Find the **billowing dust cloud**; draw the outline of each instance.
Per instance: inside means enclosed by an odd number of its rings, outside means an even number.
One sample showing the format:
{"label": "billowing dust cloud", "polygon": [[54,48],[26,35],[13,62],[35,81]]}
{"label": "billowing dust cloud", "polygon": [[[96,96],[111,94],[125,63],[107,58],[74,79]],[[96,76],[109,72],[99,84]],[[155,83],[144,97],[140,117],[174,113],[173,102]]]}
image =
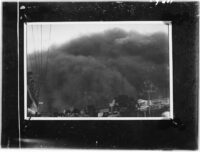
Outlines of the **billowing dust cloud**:
{"label": "billowing dust cloud", "polygon": [[[30,55],[29,60],[31,62],[34,75],[39,75],[39,77],[41,88],[40,94],[46,105],[43,110],[46,111],[61,111],[65,108],[72,107],[83,108],[84,106],[93,104],[97,107],[102,107],[107,106],[110,101],[115,97],[122,94],[127,95],[136,99],[141,98],[145,98],[145,94],[143,93],[144,87],[144,81],[149,80],[157,87],[157,93],[155,97],[169,97],[169,59],[168,36],[164,33],[161,32],[148,35],[144,35],[134,31],[127,32],[117,28],[114,29],[108,30],[101,33],[97,33],[86,36],[82,36],[76,39],[74,39],[61,46],[53,46],[47,51],[43,51],[42,55],[43,59],[43,65],[38,66],[38,62],[35,58],[39,53]],[[37,66],[42,69],[37,70]],[[40,73],[37,71],[43,71]]]}

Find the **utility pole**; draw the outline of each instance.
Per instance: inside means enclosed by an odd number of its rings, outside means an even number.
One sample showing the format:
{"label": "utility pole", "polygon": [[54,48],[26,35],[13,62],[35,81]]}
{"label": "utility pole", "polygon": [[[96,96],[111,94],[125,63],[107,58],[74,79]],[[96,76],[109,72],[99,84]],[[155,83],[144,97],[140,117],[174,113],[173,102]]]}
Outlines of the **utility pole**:
{"label": "utility pole", "polygon": [[144,83],[146,90],[143,92],[146,92],[148,97],[148,112],[150,117],[151,115],[151,106],[150,108],[151,104],[150,106],[151,98],[151,93],[157,92],[156,91],[156,90],[152,88],[154,87],[152,82],[150,81],[145,81]]}

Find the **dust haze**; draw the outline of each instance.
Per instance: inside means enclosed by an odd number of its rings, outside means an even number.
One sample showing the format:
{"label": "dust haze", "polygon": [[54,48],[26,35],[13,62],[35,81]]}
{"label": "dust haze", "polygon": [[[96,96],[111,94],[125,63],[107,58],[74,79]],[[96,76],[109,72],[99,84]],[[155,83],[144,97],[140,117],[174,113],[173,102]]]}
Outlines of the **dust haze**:
{"label": "dust haze", "polygon": [[[144,82],[149,79],[156,87],[158,90],[154,97],[169,97],[169,56],[168,37],[165,33],[159,32],[152,34],[142,34],[135,31],[127,32],[119,28],[115,28],[102,32],[80,37],[72,40],[60,46],[51,46],[48,51],[43,51],[42,55],[44,58],[43,63],[44,65],[39,68],[44,73],[40,75],[41,91],[42,100],[47,103],[43,110],[48,112],[55,111],[61,111],[65,108],[73,107],[82,108],[87,105],[93,104],[97,107],[102,107],[107,106],[110,101],[116,96],[123,94],[127,95],[136,99],[141,98],[146,98],[144,91]],[[29,62],[31,62],[33,68],[31,69],[36,76],[38,72],[37,68],[38,63],[35,59],[36,53],[29,56]]]}

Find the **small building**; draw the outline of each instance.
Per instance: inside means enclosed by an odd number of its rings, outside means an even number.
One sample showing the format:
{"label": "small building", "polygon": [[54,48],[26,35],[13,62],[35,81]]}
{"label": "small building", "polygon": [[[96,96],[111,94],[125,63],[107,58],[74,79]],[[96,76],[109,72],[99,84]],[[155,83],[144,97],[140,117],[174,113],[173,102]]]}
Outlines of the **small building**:
{"label": "small building", "polygon": [[110,113],[110,109],[108,108],[103,108],[105,109],[100,109],[98,113],[98,117],[107,117],[109,114]]}

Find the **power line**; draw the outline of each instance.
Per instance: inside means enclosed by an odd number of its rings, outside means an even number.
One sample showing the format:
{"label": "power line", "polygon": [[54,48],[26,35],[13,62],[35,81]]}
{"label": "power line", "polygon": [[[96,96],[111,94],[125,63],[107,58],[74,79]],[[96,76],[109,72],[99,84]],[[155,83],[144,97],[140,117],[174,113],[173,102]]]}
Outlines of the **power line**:
{"label": "power line", "polygon": [[[37,73],[37,70],[39,70],[37,68],[38,65],[37,65],[37,55],[36,52],[33,52],[33,58],[34,58],[35,62],[32,64],[32,69],[33,69],[33,71],[35,71],[35,73]],[[33,46],[34,46],[33,48],[34,48],[34,51],[36,51],[36,47],[35,47],[35,37],[34,37],[34,30],[33,30],[33,25],[31,25],[31,28],[32,28],[32,39],[33,39]],[[35,64],[35,65],[34,65]],[[34,67],[35,66],[35,67]]]}
{"label": "power line", "polygon": [[[49,54],[50,48],[49,50],[50,46],[49,44],[48,46],[48,49],[46,55],[46,62],[45,75],[47,75],[48,70],[48,66]],[[51,25],[50,23],[49,34],[49,43],[50,45],[51,40]]]}

